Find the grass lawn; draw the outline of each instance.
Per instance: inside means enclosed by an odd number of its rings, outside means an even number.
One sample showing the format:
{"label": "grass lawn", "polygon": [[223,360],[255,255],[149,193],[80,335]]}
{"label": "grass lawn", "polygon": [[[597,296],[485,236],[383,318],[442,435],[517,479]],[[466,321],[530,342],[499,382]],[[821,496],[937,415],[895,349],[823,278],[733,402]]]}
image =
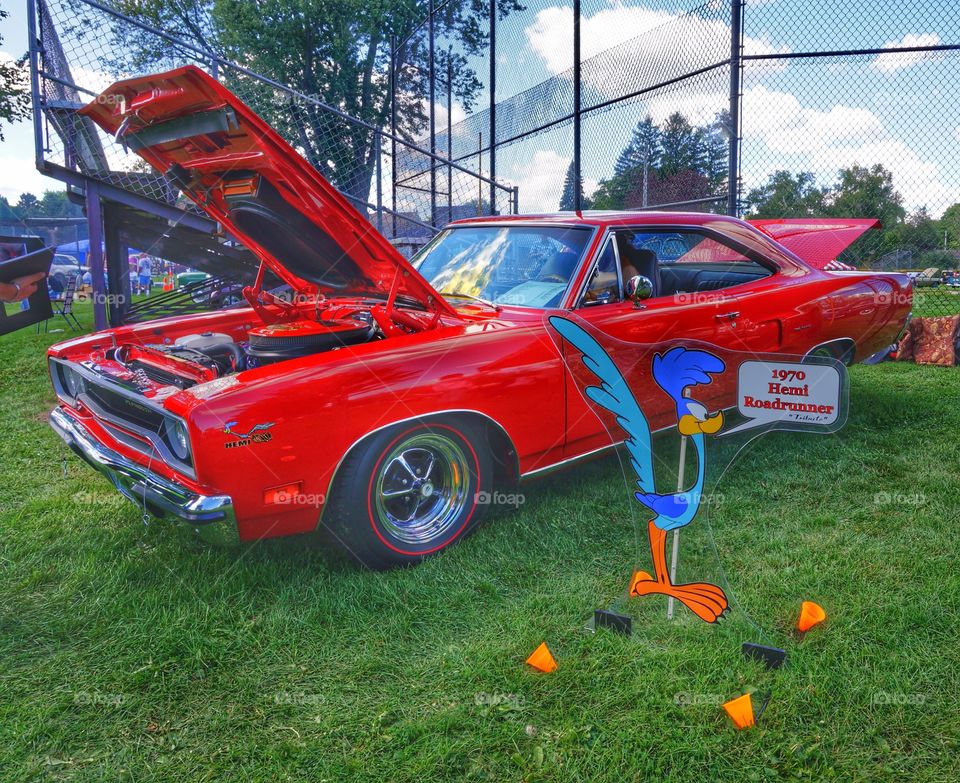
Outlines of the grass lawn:
{"label": "grass lawn", "polygon": [[960,314],[960,289],[940,285],[935,288],[914,288],[913,317],[931,317]]}
{"label": "grass lawn", "polygon": [[[37,335],[29,330],[0,339],[0,780],[261,781],[763,781],[772,780],[955,781],[960,779],[960,491],[960,371],[895,364],[852,368],[852,419],[838,438],[774,434],[755,444],[717,489],[724,497],[683,535],[681,576],[699,580],[724,569],[736,607],[728,621],[707,627],[681,606],[668,623],[662,597],[631,601],[632,639],[582,629],[594,607],[617,604],[635,561],[635,533],[615,459],[603,460],[525,487],[521,510],[498,515],[456,549],[415,569],[382,574],[359,571],[308,540],[273,541],[233,551],[210,549],[169,524],[142,525],[136,508],[115,496],[107,482],[72,456],[61,471],[59,441],[44,421],[54,401],[46,375],[42,349],[65,335]],[[771,699],[757,729],[737,733],[717,705],[752,688]],[[769,673],[739,656],[743,640],[785,645],[791,657],[785,669]],[[803,598],[823,604],[830,620],[800,641],[789,632]],[[544,639],[555,650],[560,669],[543,676],[524,666],[524,658]]]}

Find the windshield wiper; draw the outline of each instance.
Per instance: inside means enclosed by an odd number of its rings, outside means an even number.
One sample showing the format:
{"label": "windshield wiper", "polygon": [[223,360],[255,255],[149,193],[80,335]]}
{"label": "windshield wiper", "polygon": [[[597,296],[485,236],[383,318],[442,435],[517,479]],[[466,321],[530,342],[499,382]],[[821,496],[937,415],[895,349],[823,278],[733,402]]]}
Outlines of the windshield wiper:
{"label": "windshield wiper", "polygon": [[501,309],[500,305],[483,298],[470,294],[452,291],[443,291],[439,292],[442,296],[468,299],[478,302],[499,312]]}

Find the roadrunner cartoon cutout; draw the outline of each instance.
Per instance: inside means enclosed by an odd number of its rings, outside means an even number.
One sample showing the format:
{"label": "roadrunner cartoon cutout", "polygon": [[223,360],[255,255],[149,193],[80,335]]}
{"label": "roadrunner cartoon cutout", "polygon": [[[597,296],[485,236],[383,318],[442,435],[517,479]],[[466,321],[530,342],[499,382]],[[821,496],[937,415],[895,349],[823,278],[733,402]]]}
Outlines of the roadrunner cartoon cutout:
{"label": "roadrunner cartoon cutout", "polygon": [[690,438],[696,452],[697,478],[690,490],[669,494],[657,494],[655,486],[651,434],[647,420],[622,374],[601,345],[581,327],[566,318],[555,316],[548,319],[558,333],[581,353],[584,366],[599,380],[599,384],[586,387],[584,391],[590,401],[614,414],[626,437],[624,443],[631,457],[631,465],[637,477],[636,499],[649,514],[648,534],[655,575],[637,571],[631,581],[630,596],[659,594],[675,598],[706,622],[715,623],[729,607],[727,597],[720,587],[705,582],[672,585],[666,558],[667,532],[691,524],[699,509],[706,472],[706,435],[718,433],[723,425],[723,413],[708,414],[706,406],[684,395],[689,390],[711,384],[712,376],[723,372],[726,366],[721,359],[706,351],[675,347],[652,357],[652,374],[657,386],[672,399],[676,407],[678,432]]}

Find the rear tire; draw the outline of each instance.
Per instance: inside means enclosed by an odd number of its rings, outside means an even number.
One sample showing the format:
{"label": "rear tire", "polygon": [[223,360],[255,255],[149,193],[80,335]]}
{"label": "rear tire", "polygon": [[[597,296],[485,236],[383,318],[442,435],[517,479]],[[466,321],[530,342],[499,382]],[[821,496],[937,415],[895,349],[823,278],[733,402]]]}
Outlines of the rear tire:
{"label": "rear tire", "polygon": [[487,506],[479,501],[489,496],[492,483],[492,462],[482,430],[463,421],[451,420],[430,422],[412,422],[391,427],[375,434],[357,446],[346,458],[338,473],[330,500],[323,513],[322,527],[355,561],[377,571],[413,564],[452,545],[475,527]]}

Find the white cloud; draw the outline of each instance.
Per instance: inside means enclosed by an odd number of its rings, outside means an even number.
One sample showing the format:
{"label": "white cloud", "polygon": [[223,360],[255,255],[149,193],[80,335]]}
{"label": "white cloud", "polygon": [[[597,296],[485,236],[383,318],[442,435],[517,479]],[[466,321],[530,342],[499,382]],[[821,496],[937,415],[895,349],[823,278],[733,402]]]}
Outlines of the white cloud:
{"label": "white cloud", "polygon": [[[622,93],[624,82],[631,78],[630,74],[657,74],[663,77],[665,62],[670,75],[684,73],[727,58],[729,54],[730,26],[727,22],[690,15],[673,14],[640,6],[626,6],[617,4],[581,19],[581,55],[584,60],[671,23],[670,29],[662,34],[646,36],[631,54],[629,63],[611,61],[605,68],[593,62],[584,70],[584,80],[596,89],[614,96]],[[573,66],[572,32],[573,28],[573,8],[565,5],[549,7],[540,11],[525,31],[529,46],[543,61],[547,69],[554,75],[562,74]],[[790,48],[774,46],[767,38],[744,38],[744,52],[751,55],[788,53]],[[775,61],[754,65],[750,70],[751,79],[781,70],[786,66]]]}
{"label": "white cloud", "polygon": [[[527,161],[514,164],[504,175],[511,181],[520,185],[519,193],[521,213],[556,211],[563,189],[564,182],[571,159],[563,156],[552,150],[537,150]],[[592,189],[596,187],[595,183],[590,182]],[[585,187],[585,191],[592,192],[590,188]]]}
{"label": "white cloud", "polygon": [[[448,114],[446,106],[439,102],[434,102],[436,119],[435,121],[437,133],[446,133]],[[466,113],[462,105],[454,101],[452,105],[452,124],[455,126],[467,117]]]}
{"label": "white cloud", "polygon": [[11,204],[15,204],[22,193],[29,192],[39,196],[46,190],[63,190],[63,185],[52,179],[45,177],[38,172],[32,158],[17,157],[3,154],[0,158],[0,169],[4,174],[0,184],[0,196],[6,197]]}
{"label": "white cloud", "polygon": [[904,35],[902,39],[885,43],[882,48],[894,51],[894,53],[878,55],[871,64],[874,69],[886,74],[891,74],[926,60],[933,60],[942,58],[942,54],[938,52],[913,51],[896,53],[896,49],[915,47],[929,47],[941,45],[942,41],[939,35],[935,33],[915,34],[909,33]]}
{"label": "white cloud", "polygon": [[[892,172],[896,189],[901,193],[908,211],[927,205],[935,215],[960,198],[960,192],[944,184],[938,164],[923,159],[908,145],[892,136],[878,116],[867,109],[837,104],[826,110],[804,107],[795,95],[756,86],[745,91],[743,99],[743,135],[747,147],[760,142],[778,167],[798,171],[811,170],[822,184],[833,183],[839,169],[856,164],[866,166],[880,164]],[[761,150],[755,150],[754,156],[762,156]]]}
{"label": "white cloud", "polygon": [[774,90],[758,85],[745,91],[743,99],[744,134],[758,134],[772,152],[791,154],[814,151],[826,147],[847,146],[879,141],[887,137],[880,118],[866,109],[837,105],[826,111],[802,106],[794,94]]}
{"label": "white cloud", "polygon": [[[581,22],[581,57],[585,59],[640,35],[675,18],[672,14],[640,7],[615,6],[600,11],[593,16],[583,16]],[[530,46],[544,61],[548,69],[554,74],[558,74],[573,66],[572,32],[573,28],[573,9],[569,6],[553,6],[540,11],[525,31]]]}

